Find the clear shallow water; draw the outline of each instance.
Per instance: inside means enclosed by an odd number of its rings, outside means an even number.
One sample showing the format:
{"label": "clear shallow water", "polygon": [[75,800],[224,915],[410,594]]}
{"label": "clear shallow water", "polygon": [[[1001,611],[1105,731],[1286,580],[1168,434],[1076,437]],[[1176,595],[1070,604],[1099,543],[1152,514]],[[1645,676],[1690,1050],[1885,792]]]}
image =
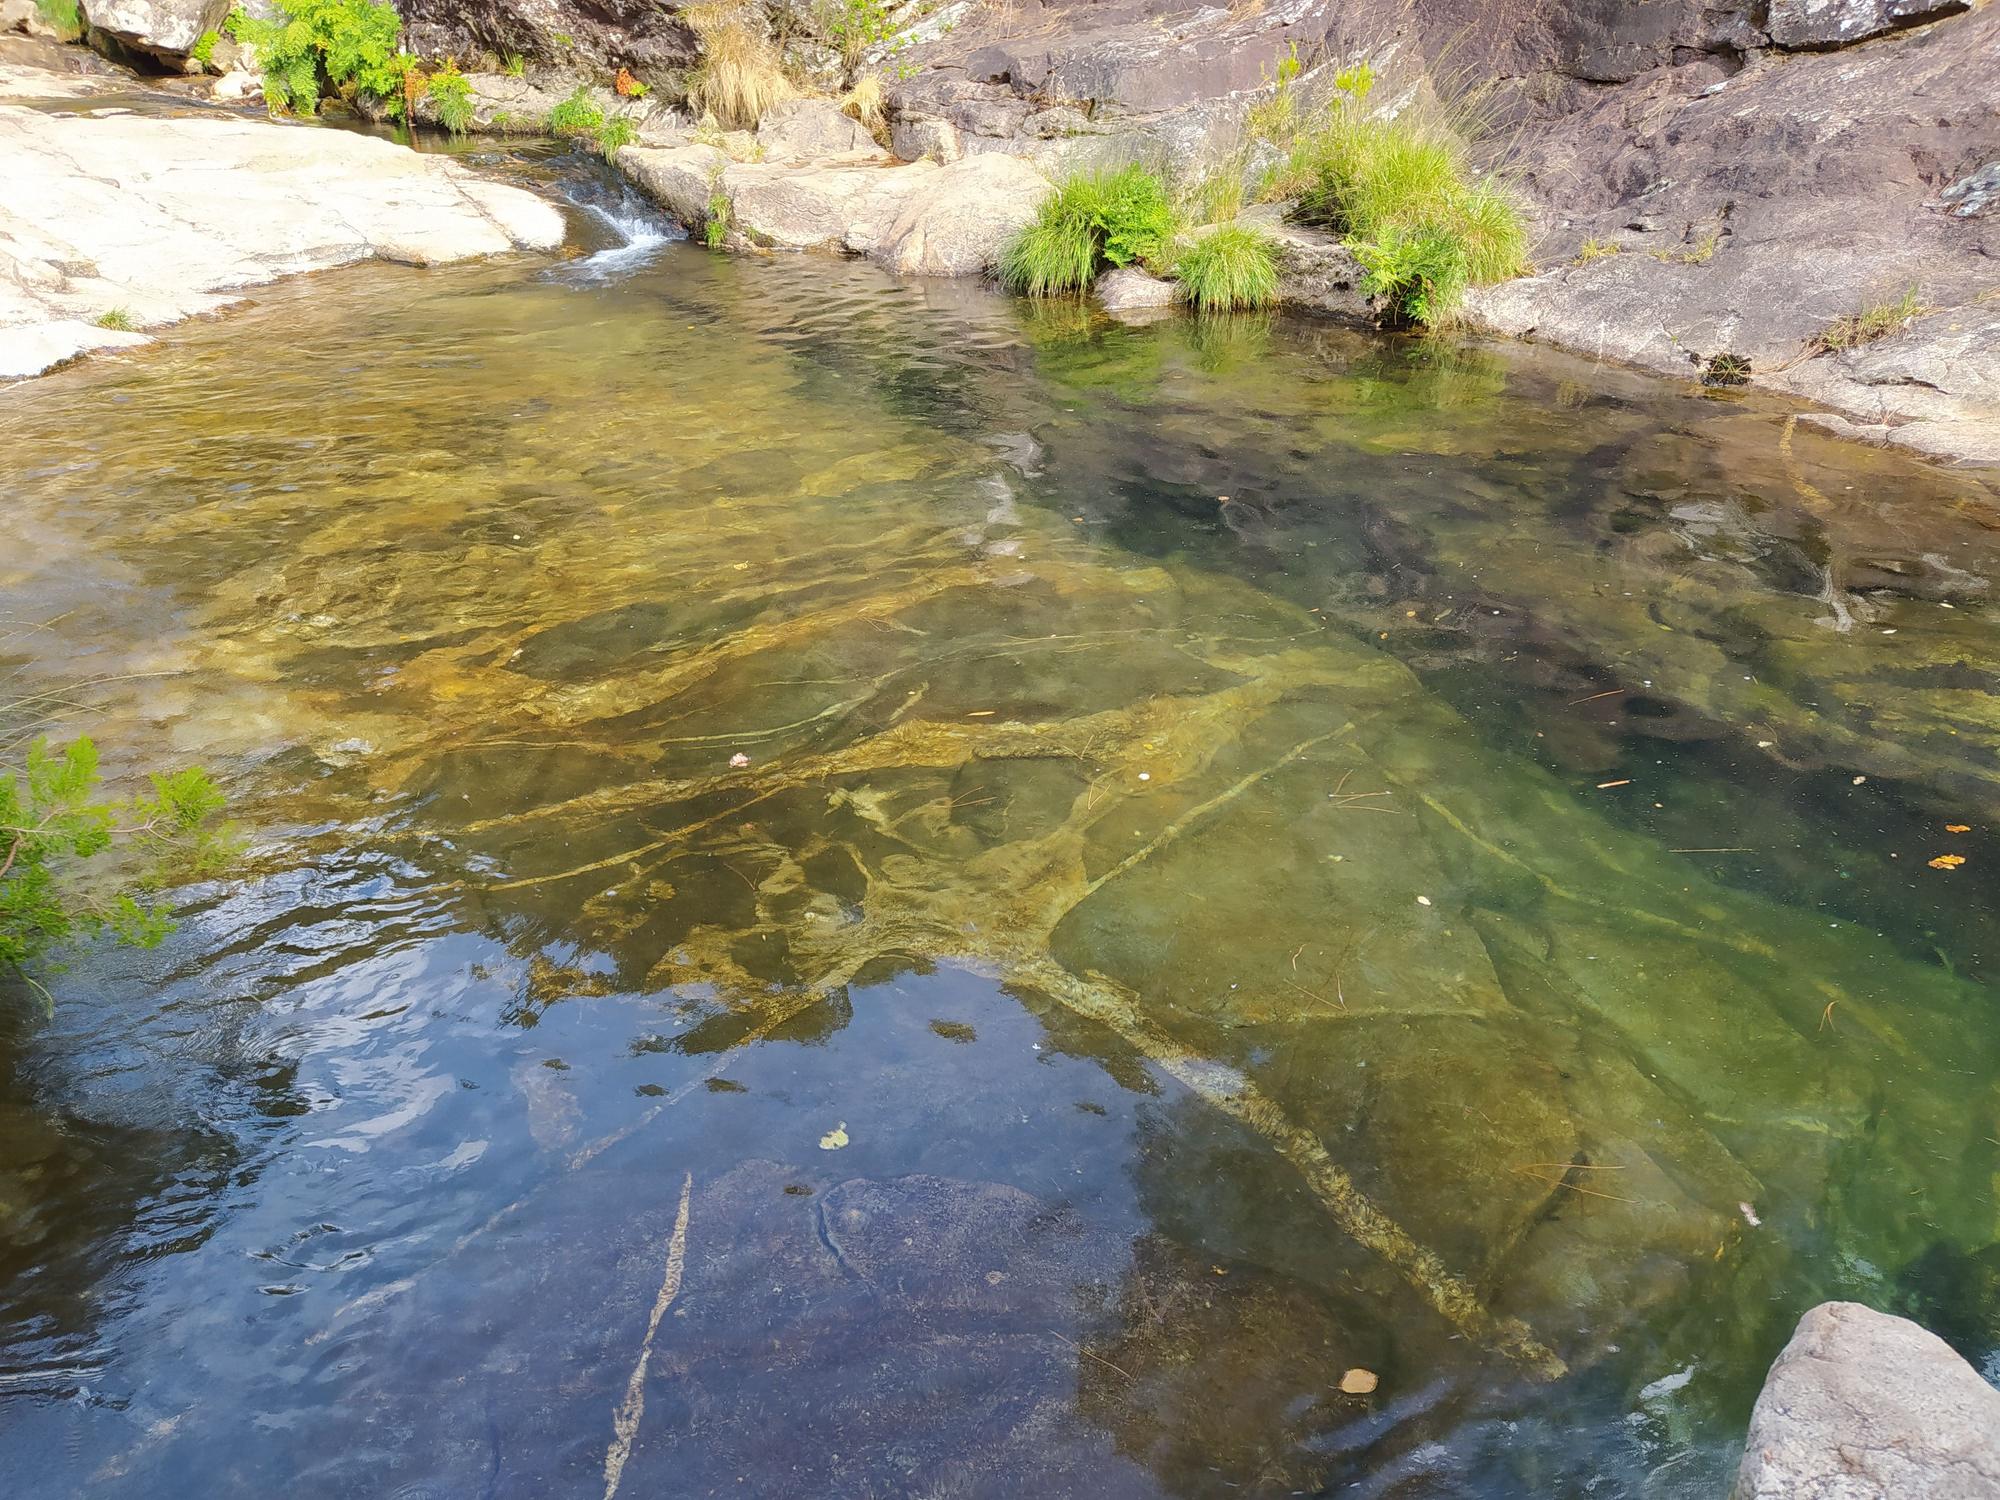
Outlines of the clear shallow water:
{"label": "clear shallow water", "polygon": [[7,617],[6,667],[32,688],[67,687],[113,760],[200,759],[222,774],[254,843],[241,879],[191,892],[181,933],[154,955],[94,954],[58,981],[52,1021],[10,994],[0,1037],[0,1462],[24,1495],[590,1495],[619,1494],[1715,1495],[1764,1367],[1806,1305],[1839,1294],[1914,1313],[1994,1370],[2000,1343],[1993,905],[1995,493],[1981,481],[1822,441],[1760,403],[1704,397],[1526,348],[1404,346],[1286,320],[1124,328],[955,286],[899,286],[863,267],[719,259],[670,243],[621,267],[582,218],[577,256],[419,272],[375,266],[272,289],[149,350],[0,393]]}

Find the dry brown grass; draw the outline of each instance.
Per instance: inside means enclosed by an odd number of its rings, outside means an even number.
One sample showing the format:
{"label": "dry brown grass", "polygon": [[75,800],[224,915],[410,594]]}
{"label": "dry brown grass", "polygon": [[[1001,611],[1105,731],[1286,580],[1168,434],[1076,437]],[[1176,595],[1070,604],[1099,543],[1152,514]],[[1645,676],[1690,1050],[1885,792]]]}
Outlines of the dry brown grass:
{"label": "dry brown grass", "polygon": [[778,55],[754,20],[743,9],[719,2],[693,6],[681,12],[701,43],[702,62],[689,96],[694,109],[711,114],[727,129],[755,129],[766,110],[797,95],[797,89],[783,73]]}
{"label": "dry brown grass", "polygon": [[853,118],[874,136],[880,139],[886,128],[881,81],[876,75],[868,75],[859,79],[840,101],[841,111]]}

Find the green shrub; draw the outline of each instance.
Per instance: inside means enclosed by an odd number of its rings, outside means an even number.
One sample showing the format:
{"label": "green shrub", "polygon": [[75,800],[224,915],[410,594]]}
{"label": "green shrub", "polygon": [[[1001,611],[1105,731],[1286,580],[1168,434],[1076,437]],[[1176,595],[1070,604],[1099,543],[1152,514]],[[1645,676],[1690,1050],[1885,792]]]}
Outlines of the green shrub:
{"label": "green shrub", "polygon": [[1225,223],[1187,245],[1178,255],[1174,268],[1183,296],[1200,311],[1220,311],[1268,307],[1275,301],[1277,290],[1276,245],[1269,235],[1251,226]]}
{"label": "green shrub", "polygon": [[44,22],[59,34],[60,40],[73,41],[82,36],[84,27],[78,0],[35,0],[36,9]]}
{"label": "green shrub", "polygon": [[1005,285],[1034,297],[1079,292],[1090,284],[1102,264],[1120,267],[1140,262],[1155,263],[1162,259],[1175,233],[1174,214],[1159,176],[1137,164],[1112,173],[1071,177],[1040,205],[1036,218],[1011,241],[1001,256],[1000,276]]}
{"label": "green shrub", "polygon": [[[20,767],[0,771],[0,965],[19,971],[67,943],[105,933],[141,946],[157,945],[173,925],[146,897],[170,875],[203,873],[227,853],[226,832],[211,826],[224,801],[210,778],[198,768],[152,777],[152,795],[118,803],[97,800],[98,764],[95,748],[86,737],[60,750],[36,739]],[[74,867],[104,854],[120,841],[144,858],[105,887],[78,886]]]}
{"label": "green shrub", "polygon": [[572,93],[551,110],[548,123],[551,133],[560,136],[594,134],[604,126],[605,119],[602,109],[590,96],[588,86],[580,84]]}
{"label": "green shrub", "polygon": [[205,70],[213,66],[215,48],[221,40],[221,34],[215,29],[203,32],[189,52],[189,56]]}
{"label": "green shrub", "polygon": [[1528,269],[1528,235],[1518,209],[1494,179],[1473,173],[1464,139],[1441,119],[1413,111],[1394,117],[1369,114],[1364,105],[1376,79],[1365,62],[1336,74],[1334,101],[1293,139],[1287,159],[1266,178],[1259,196],[1296,198],[1295,218],[1341,235],[1364,268],[1367,291],[1384,299],[1390,320],[1436,325],[1450,320],[1466,287],[1506,279]]}
{"label": "green shrub", "polygon": [[595,131],[595,139],[597,148],[607,161],[614,159],[621,148],[631,144],[639,138],[637,128],[630,119],[624,116],[617,116],[608,120]]}
{"label": "green shrub", "polygon": [[472,123],[475,112],[470,82],[460,70],[454,59],[448,59],[428,81],[426,92],[440,122],[453,136],[464,136]]}
{"label": "green shrub", "polygon": [[405,114],[404,81],[416,64],[415,58],[397,47],[402,23],[391,5],[370,0],[277,0],[278,15],[266,21],[237,10],[227,23],[236,39],[256,48],[264,69],[264,92],[271,110],[311,116],[325,92],[356,93],[382,101],[393,119]]}

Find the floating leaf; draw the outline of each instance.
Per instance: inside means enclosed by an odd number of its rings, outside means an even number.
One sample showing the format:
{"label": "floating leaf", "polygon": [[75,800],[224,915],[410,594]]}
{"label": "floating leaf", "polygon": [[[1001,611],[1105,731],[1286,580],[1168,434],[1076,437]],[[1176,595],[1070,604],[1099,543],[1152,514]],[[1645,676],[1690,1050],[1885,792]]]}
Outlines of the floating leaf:
{"label": "floating leaf", "polygon": [[1946,831],[1949,833],[1958,834],[1970,831],[1970,825],[1960,824],[1946,824]]}
{"label": "floating leaf", "polygon": [[1339,1388],[1344,1393],[1358,1395],[1370,1394],[1377,1388],[1379,1381],[1375,1373],[1364,1368],[1356,1367],[1346,1371],[1341,1379]]}
{"label": "floating leaf", "polygon": [[1945,854],[1933,858],[1927,862],[1931,868],[1942,870],[1952,870],[1958,868],[1966,863],[1965,857],[1957,854]]}
{"label": "floating leaf", "polygon": [[820,1149],[829,1151],[843,1148],[851,1142],[843,1120],[835,1128],[821,1137],[818,1144]]}

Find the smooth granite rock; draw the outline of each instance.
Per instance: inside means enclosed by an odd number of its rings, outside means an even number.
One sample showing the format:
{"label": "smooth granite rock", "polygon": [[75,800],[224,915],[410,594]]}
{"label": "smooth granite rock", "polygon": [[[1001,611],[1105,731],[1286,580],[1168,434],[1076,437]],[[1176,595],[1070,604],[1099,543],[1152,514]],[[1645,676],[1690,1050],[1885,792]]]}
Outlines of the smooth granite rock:
{"label": "smooth granite rock", "polygon": [[1772,1368],[1755,1407],[1733,1500],[1993,1500],[2000,1495],[2000,1394],[1941,1339],[1910,1322],[1849,1302],[1829,1302],[1809,1310]]}

